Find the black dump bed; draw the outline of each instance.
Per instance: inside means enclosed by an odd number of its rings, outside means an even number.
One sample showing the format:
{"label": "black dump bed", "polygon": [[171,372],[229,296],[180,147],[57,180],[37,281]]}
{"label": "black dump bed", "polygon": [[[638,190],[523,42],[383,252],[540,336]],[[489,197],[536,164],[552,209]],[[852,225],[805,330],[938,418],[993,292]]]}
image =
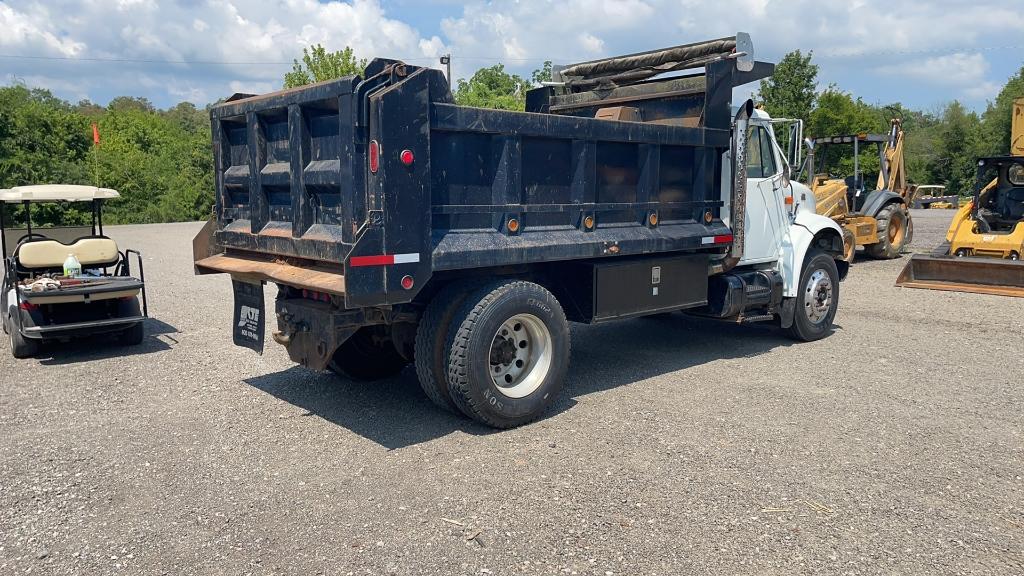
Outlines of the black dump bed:
{"label": "black dump bed", "polygon": [[658,80],[614,69],[605,77],[584,74],[529,92],[526,113],[455,106],[447,81],[439,71],[382,59],[373,60],[362,77],[350,77],[260,96],[231,99],[211,111],[216,169],[216,215],[207,245],[196,249],[198,273],[226,272],[345,296],[348,308],[411,301],[432,275],[448,271],[666,252],[724,252],[732,238],[721,219],[723,156],[730,146],[732,88],[769,74],[770,65],[737,66],[735,42],[725,38],[724,53],[699,55],[703,73]]}

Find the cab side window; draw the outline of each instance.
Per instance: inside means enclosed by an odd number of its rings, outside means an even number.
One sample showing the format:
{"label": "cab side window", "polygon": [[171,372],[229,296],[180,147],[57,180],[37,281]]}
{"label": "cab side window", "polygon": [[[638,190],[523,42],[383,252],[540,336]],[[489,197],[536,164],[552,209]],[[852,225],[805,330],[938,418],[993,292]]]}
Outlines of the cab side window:
{"label": "cab side window", "polygon": [[772,144],[765,128],[758,126],[751,129],[747,144],[747,178],[768,178],[773,176],[777,173],[777,169]]}

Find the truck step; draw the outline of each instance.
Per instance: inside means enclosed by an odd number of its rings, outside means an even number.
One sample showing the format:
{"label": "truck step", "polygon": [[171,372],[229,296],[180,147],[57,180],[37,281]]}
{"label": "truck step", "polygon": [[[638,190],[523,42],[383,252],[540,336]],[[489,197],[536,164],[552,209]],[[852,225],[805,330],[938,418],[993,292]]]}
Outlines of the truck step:
{"label": "truck step", "polygon": [[749,323],[769,321],[775,318],[775,314],[760,314],[762,315],[740,316],[740,323]]}

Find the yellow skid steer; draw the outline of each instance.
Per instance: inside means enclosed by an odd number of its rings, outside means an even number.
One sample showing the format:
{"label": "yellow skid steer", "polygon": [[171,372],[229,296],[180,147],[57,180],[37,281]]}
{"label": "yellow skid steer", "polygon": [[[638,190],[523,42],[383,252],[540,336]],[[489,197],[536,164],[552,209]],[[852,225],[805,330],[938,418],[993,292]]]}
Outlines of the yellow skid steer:
{"label": "yellow skid steer", "polygon": [[1024,97],[1014,102],[1011,138],[1011,156],[993,157],[979,159],[976,185],[973,200],[958,210],[947,232],[946,241],[929,255],[918,254],[913,256],[897,279],[896,286],[1024,297],[1024,263],[1020,259],[1024,251]]}

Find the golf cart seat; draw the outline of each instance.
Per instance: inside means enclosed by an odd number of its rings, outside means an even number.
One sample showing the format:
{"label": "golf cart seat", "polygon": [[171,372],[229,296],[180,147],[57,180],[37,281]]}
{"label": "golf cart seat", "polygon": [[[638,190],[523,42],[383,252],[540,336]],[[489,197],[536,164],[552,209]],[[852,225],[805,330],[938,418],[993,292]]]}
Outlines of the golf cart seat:
{"label": "golf cart seat", "polygon": [[61,269],[69,254],[74,254],[84,269],[109,267],[116,265],[121,258],[120,252],[115,241],[107,237],[83,237],[68,245],[51,239],[30,240],[21,244],[15,252],[14,257],[19,270],[34,271]]}

